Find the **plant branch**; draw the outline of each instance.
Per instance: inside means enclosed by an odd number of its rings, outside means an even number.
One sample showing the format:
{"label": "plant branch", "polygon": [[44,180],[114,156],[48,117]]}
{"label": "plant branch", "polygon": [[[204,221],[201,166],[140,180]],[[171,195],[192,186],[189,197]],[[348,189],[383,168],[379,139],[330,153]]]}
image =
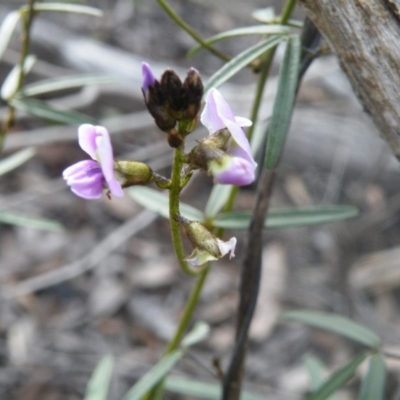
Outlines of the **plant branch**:
{"label": "plant branch", "polygon": [[[24,66],[27,55],[28,56],[30,44],[30,32],[33,20],[35,13],[34,8],[35,0],[29,0],[29,3],[26,12],[23,13],[23,20],[21,38],[21,51],[19,63],[19,74],[16,88],[16,92],[20,91],[23,85],[24,79],[25,79]],[[2,123],[0,131],[0,152],[1,154],[4,144],[5,137],[9,129],[14,125],[15,119],[15,108],[10,105],[7,113]]]}
{"label": "plant branch", "polygon": [[208,43],[195,31],[185,22],[181,19],[165,0],[158,0],[159,4],[175,23],[188,33],[193,38],[205,48],[215,55],[223,60],[228,61],[232,58],[216,49]]}

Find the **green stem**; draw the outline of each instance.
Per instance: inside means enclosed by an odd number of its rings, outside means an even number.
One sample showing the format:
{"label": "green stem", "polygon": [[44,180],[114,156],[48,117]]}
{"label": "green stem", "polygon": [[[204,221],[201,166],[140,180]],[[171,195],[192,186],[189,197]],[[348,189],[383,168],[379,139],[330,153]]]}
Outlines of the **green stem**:
{"label": "green stem", "polygon": [[208,43],[195,31],[179,17],[173,9],[169,5],[165,0],[158,0],[159,3],[164,10],[171,18],[174,22],[184,30],[205,48],[209,50],[209,51],[223,60],[228,61],[232,58],[216,49]]}
{"label": "green stem", "polygon": [[[21,43],[22,41],[20,59],[18,64],[20,69],[17,84],[16,93],[21,89],[25,78],[24,67],[25,61],[29,51],[30,41],[30,31],[32,24],[35,12],[34,11],[34,6],[35,0],[29,0],[29,2],[23,22],[21,37]],[[14,123],[15,117],[15,109],[13,106],[9,106],[7,114],[5,117],[1,127],[0,134],[0,153],[2,152],[4,144],[5,137],[7,132]]]}
{"label": "green stem", "polygon": [[181,173],[183,165],[183,146],[181,146],[175,150],[173,164],[172,168],[171,181],[169,193],[169,209],[171,232],[173,247],[181,268],[186,274],[193,276],[199,275],[202,271],[203,268],[194,270],[190,268],[187,262],[184,260],[185,256],[184,248],[182,242],[179,222],[177,218],[180,214],[179,206],[181,186]]}

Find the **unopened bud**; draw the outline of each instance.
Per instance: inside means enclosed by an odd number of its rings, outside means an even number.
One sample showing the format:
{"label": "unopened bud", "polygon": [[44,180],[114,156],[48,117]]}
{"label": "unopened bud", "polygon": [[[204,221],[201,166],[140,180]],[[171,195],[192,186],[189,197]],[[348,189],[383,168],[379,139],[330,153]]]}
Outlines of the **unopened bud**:
{"label": "unopened bud", "polygon": [[153,182],[153,173],[151,169],[147,164],[139,162],[133,161],[117,161],[114,165],[115,170],[121,177],[123,187],[129,187],[135,185],[146,185]]}
{"label": "unopened bud", "polygon": [[164,132],[168,132],[175,127],[177,120],[168,112],[167,105],[167,99],[163,91],[162,86],[159,81],[155,78],[150,66],[146,63],[142,63],[142,90],[146,106],[154,119],[157,126]]}
{"label": "unopened bud", "polygon": [[180,79],[176,73],[170,69],[166,69],[161,78],[161,85],[163,93],[167,101],[168,112],[172,116],[177,119],[181,119],[182,115],[183,100],[182,93],[182,83]]}
{"label": "unopened bud", "polygon": [[200,110],[201,106],[201,102],[203,94],[204,89],[202,81],[200,76],[197,70],[192,67],[188,72],[187,76],[183,84],[183,99],[184,107],[183,114],[185,119],[192,120],[197,120],[198,114]]}

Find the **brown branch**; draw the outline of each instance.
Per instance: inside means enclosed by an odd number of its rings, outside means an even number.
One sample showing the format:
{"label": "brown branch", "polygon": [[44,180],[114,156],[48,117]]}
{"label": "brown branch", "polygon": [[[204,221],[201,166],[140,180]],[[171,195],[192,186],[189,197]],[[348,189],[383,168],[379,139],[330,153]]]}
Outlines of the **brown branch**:
{"label": "brown branch", "polygon": [[400,159],[400,75],[398,71],[400,63],[400,22],[399,18],[389,4],[394,5],[388,0],[298,0],[304,7],[306,13],[326,38],[339,59],[342,67],[365,109],[371,116],[382,136],[387,142],[398,159]]}

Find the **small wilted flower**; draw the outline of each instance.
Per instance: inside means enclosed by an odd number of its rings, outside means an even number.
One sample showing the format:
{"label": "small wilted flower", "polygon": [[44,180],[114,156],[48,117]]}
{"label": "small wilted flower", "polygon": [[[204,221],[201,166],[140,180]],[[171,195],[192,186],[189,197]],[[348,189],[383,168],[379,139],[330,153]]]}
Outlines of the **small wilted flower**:
{"label": "small wilted flower", "polygon": [[80,147],[93,159],[81,161],[69,167],[63,171],[63,177],[76,195],[86,199],[94,199],[102,197],[104,187],[107,187],[112,195],[119,197],[124,195],[121,185],[115,178],[114,173],[114,163],[112,147],[108,131],[103,126],[95,126],[88,124],[83,124],[78,129],[78,139]]}
{"label": "small wilted flower", "polygon": [[[209,131],[211,139],[215,134],[217,138],[222,135],[224,130],[228,130],[232,139],[230,144],[226,150],[226,143],[223,149],[225,153],[221,156],[217,157],[213,157],[207,160],[207,170],[214,178],[217,183],[239,185],[247,185],[253,182],[255,178],[255,169],[257,165],[252,156],[250,145],[242,127],[252,125],[251,121],[242,117],[235,117],[230,107],[221,94],[217,89],[211,88],[206,97],[206,103],[201,116],[201,122]],[[209,138],[200,145],[210,146]]]}
{"label": "small wilted flower", "polygon": [[237,241],[235,237],[233,237],[229,240],[225,242],[211,234],[203,225],[195,221],[189,221],[181,217],[179,219],[183,226],[186,235],[194,246],[193,252],[185,260],[192,266],[198,266],[210,261],[220,259],[229,253],[229,257],[231,258],[235,256],[234,252]]}

